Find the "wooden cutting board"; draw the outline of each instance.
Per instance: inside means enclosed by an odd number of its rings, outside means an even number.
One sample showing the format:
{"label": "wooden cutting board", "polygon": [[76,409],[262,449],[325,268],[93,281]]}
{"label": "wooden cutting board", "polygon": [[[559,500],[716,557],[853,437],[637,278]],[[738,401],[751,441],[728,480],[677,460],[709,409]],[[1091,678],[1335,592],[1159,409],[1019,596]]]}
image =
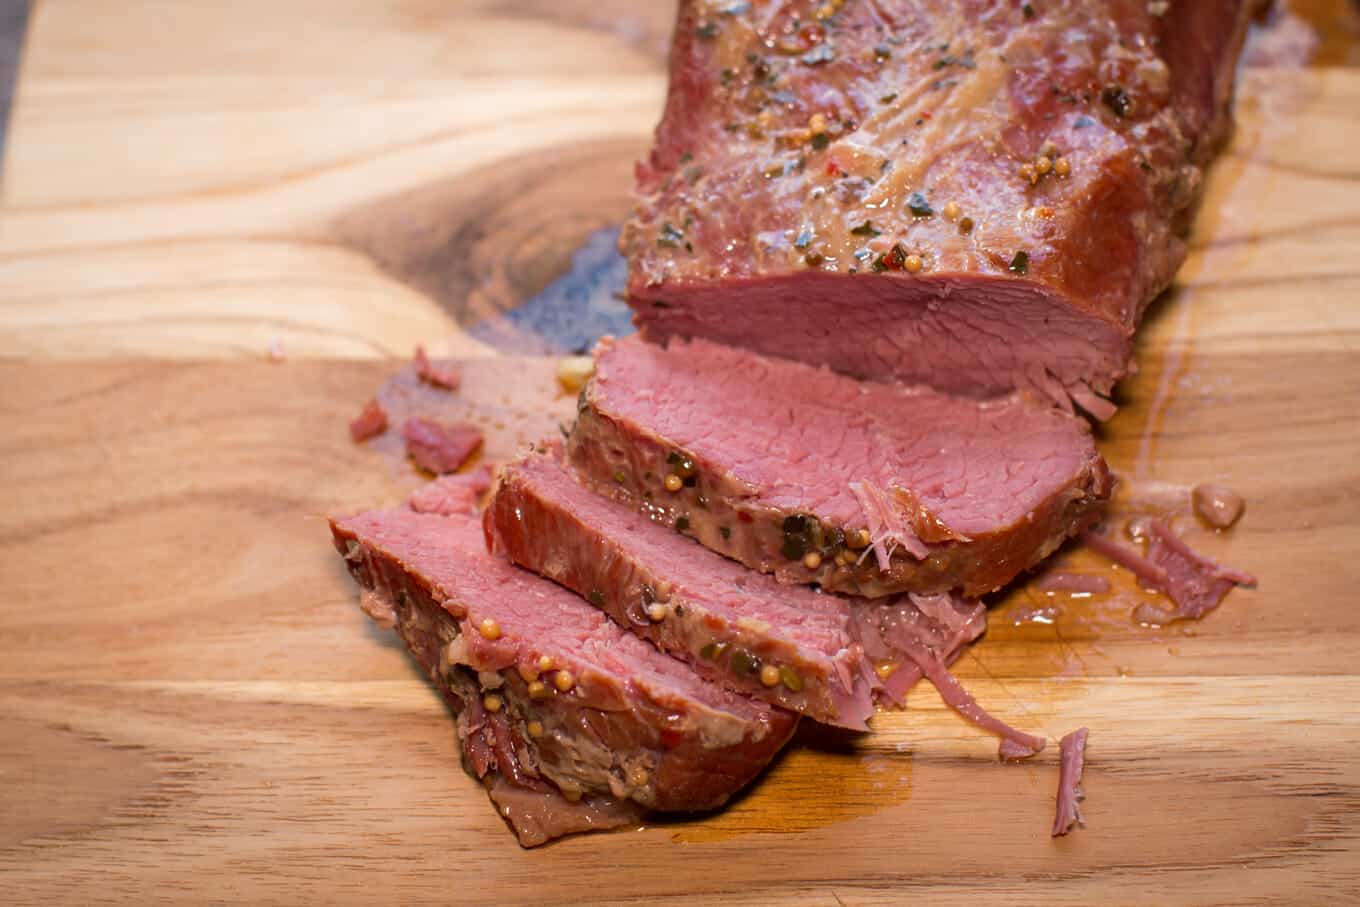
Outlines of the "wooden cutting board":
{"label": "wooden cutting board", "polygon": [[96,902],[645,904],[667,895],[682,903],[1003,904],[1330,902],[1360,899],[1360,239],[1360,83],[1354,5],[1338,0],[1299,7],[1326,31],[1314,66],[1244,71],[1235,144],[1214,171],[1190,261],[1140,337],[1141,373],[1122,389],[1123,410],[1102,432],[1102,450],[1140,496],[1213,479],[1241,489],[1250,503],[1241,524],[1217,537],[1181,520],[1196,546],[1261,578],[1201,623],[1146,629],[1129,618],[1142,594],[1121,581],[1108,597],[1056,600],[1024,586],[995,604],[988,634],[957,670],[982,703],[1021,726],[1053,735],[1089,725],[1087,829],[1050,841],[1057,753],[1017,766],[996,763],[994,742],[961,722],[926,688],[859,741],[809,730],[757,787],[722,813],[521,851],[458,763],[451,721],[392,637],[370,627],[328,539],[322,514],[396,500],[411,478],[393,461],[347,440],[344,422],[415,343],[469,358],[466,405],[494,428],[489,457],[503,458],[571,413],[549,360],[506,356],[533,346],[539,321],[495,316],[543,292],[576,298],[556,280],[576,262],[608,284],[607,232],[626,212],[631,169],[659,112],[670,5],[611,0],[274,0],[38,0],[26,49],[0,204],[0,578],[0,896],[8,903]]}

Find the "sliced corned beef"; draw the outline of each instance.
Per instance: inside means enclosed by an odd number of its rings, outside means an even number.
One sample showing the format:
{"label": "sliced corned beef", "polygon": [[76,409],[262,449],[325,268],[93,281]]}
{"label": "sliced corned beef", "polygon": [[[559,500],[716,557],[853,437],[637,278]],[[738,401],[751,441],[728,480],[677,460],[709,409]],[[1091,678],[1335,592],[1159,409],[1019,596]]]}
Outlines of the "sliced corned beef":
{"label": "sliced corned beef", "polygon": [[620,241],[629,261],[628,299],[648,337],[701,336],[870,378],[894,378],[981,397],[1026,387],[1105,416],[1112,408],[1101,398],[1129,368],[1132,334],[1150,300],[1168,285],[1185,256],[1184,232],[1213,152],[1227,131],[1235,63],[1255,1],[1021,3],[1014,0],[895,0],[891,2],[726,4],[681,0],[670,60],[670,89],[652,153],[637,169],[638,206]]}
{"label": "sliced corned beef", "polygon": [[759,773],[793,733],[797,717],[703,681],[684,665],[624,631],[572,593],[487,554],[480,524],[470,517],[424,515],[404,509],[369,513],[331,521],[334,540],[355,579],[384,600],[397,631],[458,715],[458,730],[466,765],[473,774],[490,782],[492,798],[527,847],[558,834],[627,822],[645,810],[688,811],[718,807]]}
{"label": "sliced corned beef", "polygon": [[960,589],[967,595],[983,594],[1007,583],[1098,517],[1112,485],[1084,421],[1020,395],[983,402],[922,389],[860,381],[789,360],[761,356],[701,340],[672,342],[666,349],[632,337],[599,344],[595,375],[583,392],[567,447],[573,464],[611,494],[630,498],[644,512],[720,553],[784,580],[867,596]]}
{"label": "sliced corned beef", "polygon": [[511,560],[571,588],[638,635],[687,662],[706,678],[825,722],[863,730],[876,698],[898,704],[918,675],[916,660],[901,651],[905,644],[947,662],[984,629],[983,607],[947,596],[872,600],[847,598],[780,583],[710,551],[640,514],[636,508],[607,499],[583,486],[559,460],[544,454],[505,467],[484,518],[489,542]]}

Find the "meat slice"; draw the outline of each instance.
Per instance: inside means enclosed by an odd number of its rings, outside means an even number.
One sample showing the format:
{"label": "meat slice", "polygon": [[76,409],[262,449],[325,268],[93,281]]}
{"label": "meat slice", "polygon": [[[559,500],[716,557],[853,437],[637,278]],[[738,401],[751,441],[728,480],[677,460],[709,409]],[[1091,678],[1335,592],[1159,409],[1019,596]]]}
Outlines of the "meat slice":
{"label": "meat slice", "polygon": [[492,796],[526,847],[554,834],[627,822],[644,811],[689,811],[716,808],[756,776],[792,735],[797,717],[701,680],[684,665],[623,631],[575,595],[486,553],[480,522],[468,517],[424,515],[406,509],[366,513],[330,522],[335,543],[359,584],[384,599],[397,632],[455,711],[465,764],[472,774],[491,781]]}
{"label": "meat slice", "polygon": [[859,381],[789,360],[761,356],[701,340],[672,342],[666,349],[631,337],[598,345],[596,374],[583,393],[567,446],[571,463],[602,487],[632,499],[643,512],[729,557],[790,583],[818,583],[825,589],[875,597],[907,591],[929,593],[958,589],[972,597],[998,588],[1051,553],[1064,539],[1096,520],[1111,490],[1111,479],[1083,421],[1018,394],[986,403],[916,388]]}
{"label": "meat slice", "polygon": [[707,550],[641,515],[636,508],[607,499],[582,486],[559,460],[541,454],[505,468],[484,517],[492,547],[512,560],[572,589],[639,636],[692,665],[703,677],[827,723],[863,730],[877,699],[899,704],[918,673],[902,648],[928,649],[947,661],[983,630],[985,618],[977,603],[926,602],[922,608],[905,595],[899,600],[852,599],[784,585]]}
{"label": "meat slice", "polygon": [[987,396],[1023,387],[1077,402],[1101,416],[1113,408],[1098,397],[1128,370],[1133,333],[1149,301],[1168,285],[1185,256],[1184,232],[1203,181],[1203,169],[1227,132],[1235,63],[1249,19],[1262,0],[1019,2],[1015,0],[895,0],[845,3],[804,0],[728,4],[681,0],[670,60],[670,88],[651,154],[637,169],[638,205],[620,240],[629,263],[628,297],[639,326],[653,340],[692,335],[819,364],[853,375],[930,384],[946,392]]}

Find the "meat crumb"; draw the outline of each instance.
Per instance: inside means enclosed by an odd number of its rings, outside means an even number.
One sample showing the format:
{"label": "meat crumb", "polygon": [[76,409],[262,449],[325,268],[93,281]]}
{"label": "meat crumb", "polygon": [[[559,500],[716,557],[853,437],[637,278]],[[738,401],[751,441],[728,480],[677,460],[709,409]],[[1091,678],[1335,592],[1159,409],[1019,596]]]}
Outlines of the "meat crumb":
{"label": "meat crumb", "polygon": [[408,503],[411,509],[419,513],[429,513],[444,516],[475,513],[480,496],[491,488],[492,474],[490,467],[484,464],[469,472],[441,476],[417,489],[410,497]]}
{"label": "meat crumb", "polygon": [[376,399],[370,398],[365,405],[358,416],[349,423],[349,430],[352,440],[356,443],[360,443],[384,433],[388,426],[388,417]]}
{"label": "meat crumb", "polygon": [[456,392],[461,384],[461,373],[457,368],[449,365],[439,365],[432,362],[428,357],[423,346],[417,346],[413,357],[418,377],[421,381],[434,387]]}
{"label": "meat crumb", "polygon": [[1192,489],[1192,504],[1195,514],[1208,526],[1220,530],[1230,528],[1242,515],[1244,508],[1244,500],[1238,493],[1226,487],[1212,484],[1201,484]]}
{"label": "meat crumb", "polygon": [[426,471],[437,474],[455,473],[483,443],[482,429],[467,423],[443,423],[423,418],[411,418],[404,423],[402,433],[408,454],[415,464]]}
{"label": "meat crumb", "polygon": [[1060,771],[1054,822],[1051,833],[1053,837],[1066,835],[1075,824],[1085,827],[1079,804],[1085,797],[1081,782],[1084,767],[1084,753],[1089,729],[1082,727],[1062,737],[1060,741]]}

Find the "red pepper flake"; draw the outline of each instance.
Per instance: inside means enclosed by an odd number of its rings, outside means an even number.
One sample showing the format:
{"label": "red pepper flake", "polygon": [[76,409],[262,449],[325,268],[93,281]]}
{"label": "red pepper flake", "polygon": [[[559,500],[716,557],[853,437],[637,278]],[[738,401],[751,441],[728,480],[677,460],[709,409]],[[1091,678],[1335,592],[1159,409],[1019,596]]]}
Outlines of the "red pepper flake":
{"label": "red pepper flake", "polygon": [[928,120],[932,119],[932,114],[930,111],[926,111],[919,114],[922,119]]}
{"label": "red pepper flake", "polygon": [[828,175],[835,176],[840,176],[844,173],[834,160],[830,160],[827,164],[826,171]]}
{"label": "red pepper flake", "polygon": [[406,421],[402,429],[408,455],[421,468],[433,473],[442,474],[456,472],[483,443],[483,433],[477,426],[466,423],[443,423],[423,418],[413,418]]}
{"label": "red pepper flake", "polygon": [[419,379],[423,382],[435,387],[451,391],[457,391],[461,383],[461,374],[455,367],[443,365],[437,365],[431,362],[422,346],[417,346],[413,357]]}
{"label": "red pepper flake", "polygon": [[737,517],[740,522],[749,523],[753,523],[753,518],[750,513],[743,511],[737,511]]}
{"label": "red pepper flake", "polygon": [[376,399],[371,398],[366,403],[358,416],[349,423],[349,430],[352,440],[356,443],[360,443],[384,433],[388,426],[388,417]]}

